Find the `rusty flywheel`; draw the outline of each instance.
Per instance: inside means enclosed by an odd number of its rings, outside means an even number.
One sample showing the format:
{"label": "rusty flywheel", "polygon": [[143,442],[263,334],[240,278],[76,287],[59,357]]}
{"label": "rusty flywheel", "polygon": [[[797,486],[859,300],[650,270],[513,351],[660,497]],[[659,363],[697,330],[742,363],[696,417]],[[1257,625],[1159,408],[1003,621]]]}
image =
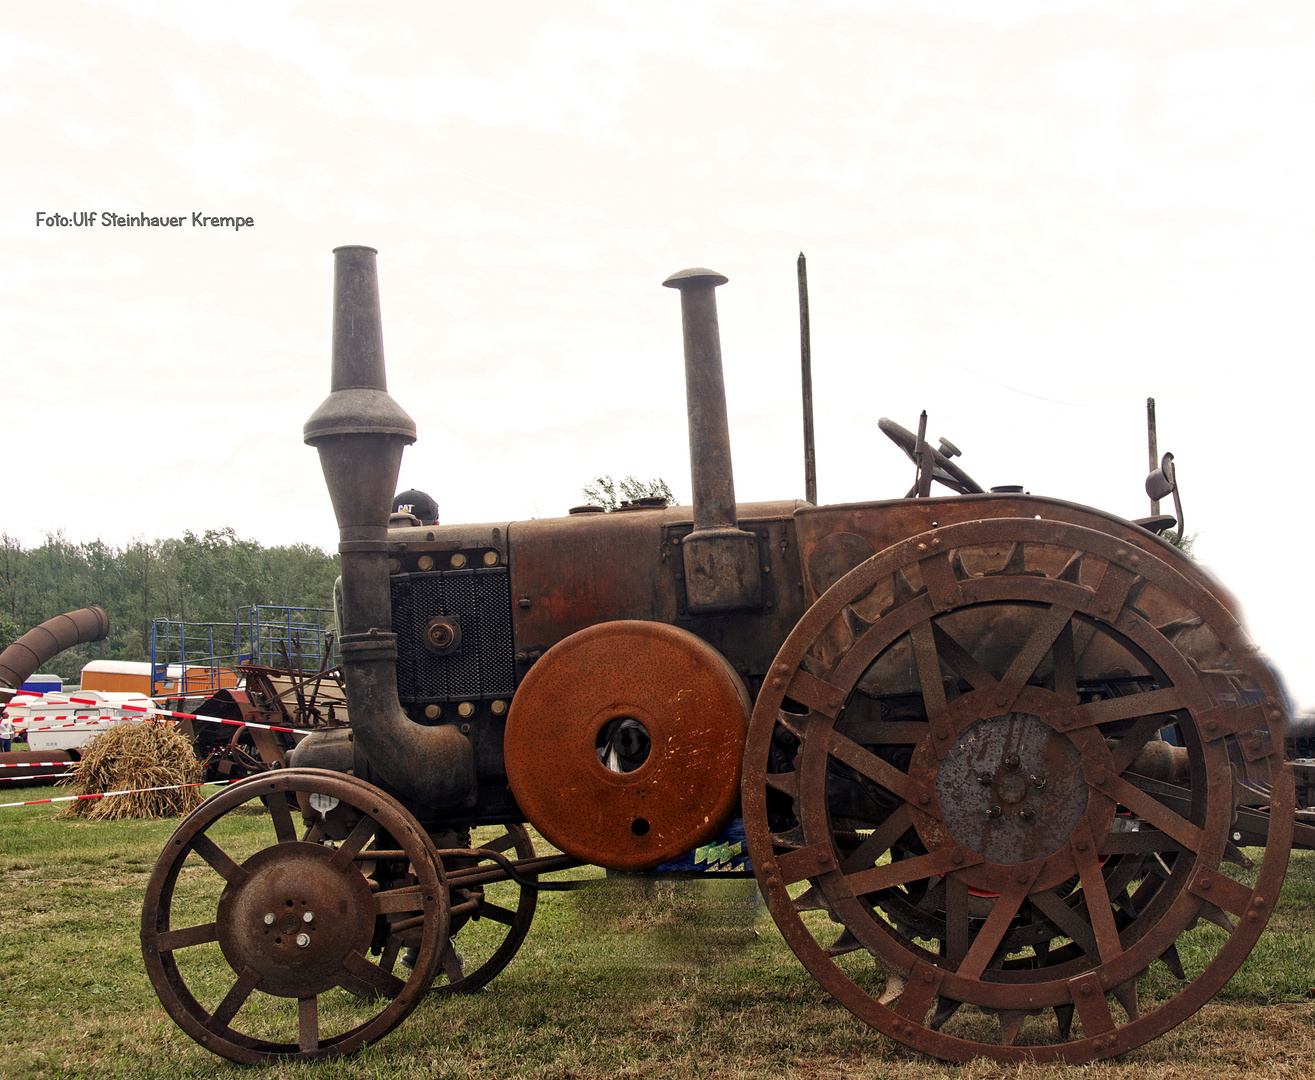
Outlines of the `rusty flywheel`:
{"label": "rusty flywheel", "polygon": [[680,855],[714,838],[732,817],[739,791],[740,756],[750,703],[739,676],[718,651],[688,631],[657,622],[622,620],[597,624],[570,635],[552,647],[523,680],[509,711],[503,748],[509,785],[524,813],[546,839],[574,857],[613,869],[644,869]]}
{"label": "rusty flywheel", "polygon": [[[1124,1052],[1165,1032],[1200,1008],[1244,961],[1268,919],[1286,869],[1293,817],[1292,780],[1282,755],[1286,702],[1276,679],[1204,576],[1149,535],[1142,547],[1097,531],[1051,521],[1001,518],[949,526],[902,541],[864,562],[829,589],[798,624],[775,659],[752,716],[744,766],[743,808],[752,859],[769,908],[790,945],[813,975],[854,1014],[904,1044],[945,1059],[1091,1061]],[[1233,844],[1235,800],[1239,780],[1263,791],[1272,817],[1259,871]],[[1139,983],[1155,964],[1180,980],[1139,995]],[[1203,919],[1226,932],[1192,934]]]}

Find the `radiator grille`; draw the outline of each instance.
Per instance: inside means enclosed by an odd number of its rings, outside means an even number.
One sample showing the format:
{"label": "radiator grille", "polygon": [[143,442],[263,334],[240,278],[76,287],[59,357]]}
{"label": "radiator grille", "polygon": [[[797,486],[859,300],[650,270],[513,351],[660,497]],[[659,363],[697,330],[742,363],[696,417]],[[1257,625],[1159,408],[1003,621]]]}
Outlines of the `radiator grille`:
{"label": "radiator grille", "polygon": [[[463,700],[511,695],[515,687],[509,572],[506,567],[497,567],[394,575],[391,579],[393,627],[398,639],[398,687],[400,699],[406,703]],[[436,657],[421,644],[428,620],[439,615],[460,617],[463,644],[457,654]]]}

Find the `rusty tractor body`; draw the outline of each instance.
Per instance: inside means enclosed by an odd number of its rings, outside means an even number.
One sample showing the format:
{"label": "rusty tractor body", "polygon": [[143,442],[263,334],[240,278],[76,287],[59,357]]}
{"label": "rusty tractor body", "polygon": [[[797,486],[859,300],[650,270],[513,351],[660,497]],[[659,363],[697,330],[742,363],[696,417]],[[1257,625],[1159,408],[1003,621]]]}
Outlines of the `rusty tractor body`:
{"label": "rusty tractor body", "polygon": [[[724,277],[698,268],[667,279],[682,295],[694,506],[645,501],[617,512],[474,525],[388,526],[399,462],[416,426],[386,392],[374,250],[337,250],[332,392],[306,425],[305,440],[318,449],[340,528],[343,582],[340,640],[351,726],[311,734],[289,756],[289,768],[254,777],[216,796],[186,819],[156,866],[142,919],[146,966],[168,1011],[195,1039],[235,1061],[328,1057],[382,1036],[432,989],[450,993],[482,986],[508,962],[527,932],[544,872],[585,863],[626,871],[654,867],[715,839],[741,815],[754,873],[781,933],[811,973],[852,1012],[893,1039],[947,1060],[1100,1060],[1152,1039],[1200,1009],[1249,953],[1277,897],[1293,835],[1293,786],[1282,752],[1287,703],[1279,682],[1246,636],[1234,601],[1190,560],[1147,528],[1086,507],[1017,493],[985,494],[963,471],[892,423],[882,427],[919,462],[916,497],[940,479],[957,494],[831,506],[735,502],[714,294]],[[270,808],[275,843],[240,862],[206,832],[233,808],[258,797]],[[218,899],[214,922],[174,926],[172,890],[188,857],[213,871]],[[217,1002],[198,1001],[182,967],[193,948],[217,942],[235,977]],[[362,1021],[330,1034],[317,1002],[345,988],[370,1000]],[[288,1000],[288,1033],[272,1035],[241,1011],[253,993]],[[1182,980],[1178,994],[1143,1008],[1137,983],[1156,964]],[[480,918],[504,927],[489,956],[461,958],[462,934]],[[1235,842],[1245,833],[1267,844],[1253,885],[1221,869],[1251,862]],[[1228,932],[1186,955],[1177,941],[1204,919]],[[566,855],[535,857],[526,822]],[[514,882],[516,902],[492,903],[487,887]],[[472,848],[469,830],[492,825],[500,838]]]}

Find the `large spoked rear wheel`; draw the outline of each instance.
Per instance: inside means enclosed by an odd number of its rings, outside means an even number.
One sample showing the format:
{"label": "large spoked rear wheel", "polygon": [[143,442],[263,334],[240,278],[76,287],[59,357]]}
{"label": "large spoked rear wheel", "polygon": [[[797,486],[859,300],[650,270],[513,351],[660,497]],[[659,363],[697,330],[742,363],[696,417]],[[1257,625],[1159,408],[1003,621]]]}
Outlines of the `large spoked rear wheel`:
{"label": "large spoked rear wheel", "polygon": [[[1285,872],[1294,816],[1291,774],[1282,757],[1285,705],[1281,689],[1228,609],[1189,566],[1173,566],[1174,557],[1091,529],[1028,518],[969,522],[924,533],[875,555],[828,589],[785,641],[758,699],[745,752],[743,806],[751,856],[766,902],[789,944],[814,976],[856,1015],[901,1043],[945,1059],[1090,1061],[1118,1054],[1158,1036],[1202,1007],[1246,958],[1269,916]],[[1235,846],[1235,797],[1271,807],[1268,841],[1258,873],[1234,871],[1248,861]]]}
{"label": "large spoked rear wheel", "polygon": [[[250,778],[213,796],[184,820],[158,859],[147,888],[140,932],[147,971],[164,1007],[183,1030],[203,1046],[234,1061],[257,1064],[283,1059],[313,1060],[351,1052],[389,1032],[413,1010],[432,981],[448,932],[447,892],[439,862],[424,832],[400,803],[362,780],[321,769],[289,769]],[[410,972],[395,963],[403,946],[417,950]]]}

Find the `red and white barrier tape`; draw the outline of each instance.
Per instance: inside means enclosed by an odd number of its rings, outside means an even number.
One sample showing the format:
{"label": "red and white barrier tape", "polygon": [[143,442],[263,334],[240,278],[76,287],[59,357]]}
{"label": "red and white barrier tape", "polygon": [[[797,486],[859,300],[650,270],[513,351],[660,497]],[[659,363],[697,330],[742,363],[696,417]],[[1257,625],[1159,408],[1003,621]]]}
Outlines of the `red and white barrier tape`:
{"label": "red and white barrier tape", "polygon": [[239,782],[241,778],[231,780],[207,782],[134,789],[32,800],[20,802],[0,803],[0,808],[97,799],[105,797],[207,786],[221,786]]}
{"label": "red and white barrier tape", "polygon": [[36,774],[18,776],[6,775],[0,775],[0,784],[9,783],[23,782],[35,780],[56,780],[66,778],[70,778],[76,776],[77,772],[66,772],[62,773]]}
{"label": "red and white barrier tape", "polygon": [[[304,734],[310,734],[311,730],[191,714],[144,706],[128,705],[110,705],[91,699],[69,697],[72,704],[112,707],[125,712],[138,713],[158,719],[189,720],[265,729],[275,731]],[[105,724],[121,721],[129,717],[97,718],[90,717],[78,718],[74,715],[73,722],[38,726],[28,725],[24,730],[31,731],[55,730],[83,724]],[[44,719],[61,720],[69,719],[68,715],[58,715]]]}
{"label": "red and white barrier tape", "polygon": [[[28,761],[22,762],[0,763],[0,769],[7,769],[41,767],[62,767],[67,766],[72,763],[67,759],[55,761]],[[0,774],[0,779],[4,779],[3,774]]]}

